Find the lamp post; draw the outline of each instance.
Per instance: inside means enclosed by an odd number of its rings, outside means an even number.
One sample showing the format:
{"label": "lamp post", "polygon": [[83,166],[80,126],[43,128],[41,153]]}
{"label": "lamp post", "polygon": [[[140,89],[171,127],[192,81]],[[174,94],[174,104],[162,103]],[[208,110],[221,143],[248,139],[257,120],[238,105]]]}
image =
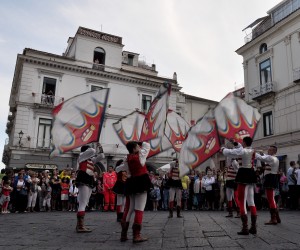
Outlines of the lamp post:
{"label": "lamp post", "polygon": [[21,140],[24,134],[22,131],[22,130],[18,133],[19,135],[19,147],[21,144]]}

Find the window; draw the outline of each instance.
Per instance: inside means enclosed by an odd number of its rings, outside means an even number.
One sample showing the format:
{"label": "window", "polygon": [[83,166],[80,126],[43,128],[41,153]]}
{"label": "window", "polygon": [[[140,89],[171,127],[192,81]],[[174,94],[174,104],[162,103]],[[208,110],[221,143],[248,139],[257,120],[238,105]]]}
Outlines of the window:
{"label": "window", "polygon": [[272,112],[268,112],[263,114],[263,122],[264,136],[268,136],[273,135],[273,119]]}
{"label": "window", "polygon": [[57,79],[54,78],[44,77],[43,82],[43,86],[41,99],[41,103],[44,104],[49,105],[53,105],[55,100],[56,83]]}
{"label": "window", "polygon": [[261,44],[259,51],[260,53],[261,54],[267,51],[267,45],[268,44],[265,43]]}
{"label": "window", "polygon": [[272,82],[271,71],[271,64],[270,59],[268,59],[260,63],[260,81],[261,85],[265,85],[264,84]]}
{"label": "window", "polygon": [[152,96],[146,95],[142,95],[142,111],[144,112],[148,112],[148,110],[149,110],[152,99]]}
{"label": "window", "polygon": [[39,120],[38,134],[37,147],[42,148],[48,148],[50,147],[51,133],[52,120],[51,119],[47,119],[41,118]]}
{"label": "window", "polygon": [[97,47],[94,51],[94,55],[93,62],[96,64],[103,64],[104,66],[105,62],[105,53],[104,49],[103,49],[99,47]]}
{"label": "window", "polygon": [[96,91],[103,89],[102,87],[94,85],[91,85],[91,92]]}
{"label": "window", "polygon": [[128,65],[133,66],[133,63],[134,55],[128,55]]}

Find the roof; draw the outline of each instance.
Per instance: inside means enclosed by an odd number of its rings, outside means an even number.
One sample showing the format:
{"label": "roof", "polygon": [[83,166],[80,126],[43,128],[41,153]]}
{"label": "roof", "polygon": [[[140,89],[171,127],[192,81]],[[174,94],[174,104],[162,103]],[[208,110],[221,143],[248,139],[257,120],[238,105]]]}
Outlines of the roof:
{"label": "roof", "polygon": [[46,52],[33,49],[29,48],[25,48],[23,51],[23,55],[26,55],[27,52],[34,52],[48,56],[59,58],[68,60],[72,61],[76,61],[74,59],[66,56],[63,56],[51,53]]}
{"label": "roof", "polygon": [[80,26],[77,31],[76,34],[77,36],[77,34],[89,37],[95,38],[99,40],[103,40],[109,42],[122,45],[122,37],[117,36],[105,33],[90,29],[83,27]]}
{"label": "roof", "polygon": [[187,99],[206,102],[211,102],[217,104],[218,102],[216,101],[203,98],[191,95],[185,94],[183,94],[185,97]]}

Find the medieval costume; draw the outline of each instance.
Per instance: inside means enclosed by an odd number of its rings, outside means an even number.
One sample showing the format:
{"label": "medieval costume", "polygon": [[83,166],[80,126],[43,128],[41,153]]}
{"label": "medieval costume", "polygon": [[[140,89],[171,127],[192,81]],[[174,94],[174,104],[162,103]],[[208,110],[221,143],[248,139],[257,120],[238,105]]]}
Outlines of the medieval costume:
{"label": "medieval costume", "polygon": [[270,221],[265,223],[267,225],[276,225],[277,223],[281,223],[281,219],[280,219],[276,203],[274,197],[274,190],[278,188],[279,186],[279,177],[278,173],[279,167],[279,161],[277,157],[275,155],[277,151],[277,147],[273,146],[269,146],[271,147],[268,150],[268,154],[265,154],[261,155],[257,153],[256,154],[256,159],[262,161],[266,163],[265,168],[264,176],[265,178],[264,183],[264,187],[266,191],[266,194],[269,205],[271,215],[271,219]]}
{"label": "medieval costume", "polygon": [[84,226],[85,209],[89,201],[92,191],[95,186],[94,175],[95,170],[94,163],[98,162],[104,158],[103,150],[101,146],[98,147],[98,155],[95,149],[91,148],[87,145],[81,147],[81,152],[78,159],[78,163],[79,163],[76,180],[76,184],[78,188],[78,195],[77,200],[79,204],[77,215],[77,222],[76,231],[79,233],[91,232],[92,231]]}
{"label": "medieval costume", "polygon": [[135,213],[134,222],[132,227],[133,231],[133,243],[143,242],[148,239],[141,237],[141,232],[144,209],[146,204],[147,198],[147,193],[151,187],[151,183],[145,163],[146,163],[146,159],[150,151],[150,144],[146,142],[137,142],[131,141],[126,144],[129,153],[124,163],[125,168],[128,168],[128,178],[125,186],[126,202],[125,209],[121,224],[122,226],[121,241],[127,241],[127,232],[129,227],[129,223],[133,212]]}
{"label": "medieval costume", "polygon": [[235,181],[236,175],[239,167],[239,163],[233,158],[228,157],[227,160],[227,164],[228,166],[226,176],[226,184],[225,182],[226,190],[226,194],[228,205],[227,203],[228,211],[228,215],[225,217],[233,217],[233,199],[235,200],[237,213],[236,218],[240,218],[240,214],[238,200],[237,188],[237,184]]}
{"label": "medieval costume", "polygon": [[[257,221],[257,214],[255,205],[254,200],[254,185],[257,181],[255,173],[253,164],[255,156],[255,151],[251,147],[252,142],[252,138],[246,136],[243,140],[243,146],[245,147],[239,146],[238,148],[230,149],[223,148],[221,149],[224,155],[228,157],[237,158],[241,158],[242,164],[239,169],[236,177],[236,181],[238,185],[237,189],[238,191],[238,201],[240,208],[241,217],[242,223],[242,230],[237,234],[241,235],[256,234],[257,232],[256,219]],[[248,218],[247,216],[246,201],[251,211],[251,227],[248,231]]]}
{"label": "medieval costume", "polygon": [[169,217],[167,218],[172,218],[173,216],[174,203],[175,195],[176,193],[176,199],[177,217],[181,219],[181,207],[182,189],[183,189],[181,180],[180,175],[178,160],[177,160],[170,163],[169,177],[166,185],[170,188],[169,191]]}
{"label": "medieval costume", "polygon": [[[117,214],[117,222],[121,222],[124,212],[126,198],[125,193],[125,183],[127,179],[127,172],[126,170],[122,170],[122,166],[123,160],[120,160],[116,165],[117,180],[113,188],[113,192],[116,194],[117,198],[116,210]],[[120,169],[118,166],[120,166],[121,165]]]}

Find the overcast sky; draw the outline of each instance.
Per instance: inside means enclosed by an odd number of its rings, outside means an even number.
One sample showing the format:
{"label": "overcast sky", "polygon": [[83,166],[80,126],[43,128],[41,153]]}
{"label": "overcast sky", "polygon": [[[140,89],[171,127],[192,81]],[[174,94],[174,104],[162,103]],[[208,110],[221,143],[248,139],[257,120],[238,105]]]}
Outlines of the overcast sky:
{"label": "overcast sky", "polygon": [[[8,104],[17,54],[22,52],[24,48],[31,48],[60,55],[65,51],[68,37],[74,36],[79,26],[97,30],[122,37],[125,50],[140,53],[140,58],[150,64],[155,63],[160,76],[171,77],[175,71],[183,92],[200,97],[219,101],[229,92],[243,85],[243,76],[242,57],[236,54],[235,50],[243,45],[245,34],[242,30],[256,19],[265,15],[267,11],[281,1],[279,0],[184,0],[59,0],[43,1],[37,0],[2,1],[0,11],[0,82],[1,86],[0,97],[0,156],[2,160],[2,151],[5,140],[8,136],[5,132],[9,108]],[[4,166],[1,162],[0,168]]]}

